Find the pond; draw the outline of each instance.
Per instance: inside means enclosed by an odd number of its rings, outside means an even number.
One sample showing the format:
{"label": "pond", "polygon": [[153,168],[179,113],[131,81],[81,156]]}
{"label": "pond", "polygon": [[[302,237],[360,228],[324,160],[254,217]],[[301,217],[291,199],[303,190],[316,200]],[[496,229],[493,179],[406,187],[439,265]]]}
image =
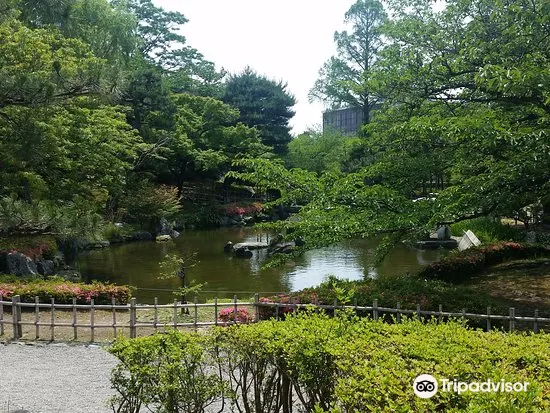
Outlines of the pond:
{"label": "pond", "polygon": [[237,258],[222,251],[226,242],[256,241],[258,236],[253,228],[223,228],[214,230],[187,231],[175,240],[167,243],[139,242],[113,246],[102,250],[93,250],[79,255],[75,264],[86,281],[94,280],[107,281],[118,284],[129,284],[137,287],[135,294],[139,303],[152,303],[156,296],[161,303],[171,302],[174,298],[172,291],[182,285],[178,278],[159,280],[161,270],[159,264],[168,253],[183,256],[196,253],[197,264],[186,272],[187,284],[192,280],[198,283],[206,283],[201,292],[201,297],[231,297],[236,296],[250,298],[255,291],[264,295],[301,289],[319,284],[331,273],[339,278],[358,279],[384,274],[412,273],[417,271],[420,267],[443,257],[446,251],[411,249],[403,245],[394,249],[381,264],[373,268],[370,263],[378,241],[370,239],[361,239],[346,241],[334,246],[310,251],[298,258],[276,268],[260,270],[266,259],[266,250],[253,251],[253,257],[249,259]]}

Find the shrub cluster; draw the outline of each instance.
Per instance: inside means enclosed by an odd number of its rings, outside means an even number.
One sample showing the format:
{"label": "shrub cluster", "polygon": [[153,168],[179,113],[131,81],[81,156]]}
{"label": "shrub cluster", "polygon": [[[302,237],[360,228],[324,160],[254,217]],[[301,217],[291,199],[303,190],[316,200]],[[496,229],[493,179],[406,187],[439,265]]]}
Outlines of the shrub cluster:
{"label": "shrub cluster", "polygon": [[502,242],[486,246],[474,247],[464,251],[453,254],[439,261],[429,265],[419,273],[419,277],[432,278],[455,282],[465,280],[482,271],[489,266],[498,264],[509,260],[544,257],[550,256],[550,249],[541,245],[512,242]]}
{"label": "shrub cluster", "polygon": [[36,296],[38,296],[41,302],[49,302],[52,297],[57,303],[64,304],[72,303],[73,296],[77,299],[77,303],[82,304],[89,304],[92,298],[95,304],[111,304],[114,297],[117,304],[127,304],[131,295],[131,287],[127,286],[120,286],[102,283],[95,281],[90,284],[78,283],[73,283],[57,277],[49,277],[51,278],[25,281],[11,282],[0,282],[0,294],[5,298],[9,298],[15,295],[19,295],[22,302],[34,302]]}
{"label": "shrub cluster", "polygon": [[[437,310],[440,304],[444,305],[445,310],[461,311],[463,309],[474,312],[485,312],[489,305],[496,311],[507,311],[508,303],[503,300],[493,298],[484,292],[467,285],[456,285],[439,280],[427,279],[412,275],[399,275],[397,276],[380,276],[374,279],[358,280],[351,281],[330,276],[326,281],[315,287],[306,288],[300,291],[260,298],[260,303],[301,304],[313,304],[317,303],[323,305],[348,305],[371,306],[374,300],[378,300],[379,306],[394,308],[399,302],[402,308],[415,309],[418,304],[425,310]],[[281,307],[277,310],[274,306],[260,307],[260,318],[265,319],[274,317],[277,311],[281,317],[294,310],[290,307]]]}
{"label": "shrub cluster", "polygon": [[[496,331],[489,333],[468,329],[458,322],[438,323],[407,320],[400,324],[391,324],[356,318],[348,314],[339,314],[335,317],[308,312],[290,315],[282,322],[273,321],[215,329],[205,334],[171,332],[132,340],[119,339],[110,350],[120,359],[120,364],[114,369],[111,381],[117,394],[111,401],[113,411],[136,412],[142,407],[154,411],[183,411],[204,412],[207,406],[216,403],[219,412],[228,404],[233,405],[235,411],[275,413],[292,411],[325,412],[482,412],[547,412],[550,408],[550,336],[543,334],[508,334]],[[445,379],[467,382],[499,381],[530,383],[526,392],[497,393],[440,391],[430,399],[421,399],[413,393],[413,380],[420,374],[430,374],[440,380]]]}
{"label": "shrub cluster", "polygon": [[57,246],[55,238],[49,235],[38,235],[34,236],[26,235],[24,236],[20,236],[0,237],[0,254],[5,254],[13,252],[19,252],[35,260],[41,258],[48,259],[52,259],[57,250]]}
{"label": "shrub cluster", "polygon": [[250,204],[228,204],[221,206],[218,210],[219,214],[223,216],[229,216],[227,217],[235,216],[254,215],[263,211],[264,208],[262,204],[258,202],[254,202]]}
{"label": "shrub cluster", "polygon": [[461,221],[451,225],[451,233],[455,236],[462,236],[466,230],[472,230],[478,238],[485,244],[493,243],[501,241],[517,241],[525,236],[522,232],[508,225],[501,224],[500,218],[494,219],[487,217],[482,217],[474,219]]}
{"label": "shrub cluster", "polygon": [[225,322],[231,322],[235,321],[245,323],[253,320],[254,318],[245,307],[238,307],[235,312],[235,307],[228,307],[221,310],[218,315],[219,320]]}

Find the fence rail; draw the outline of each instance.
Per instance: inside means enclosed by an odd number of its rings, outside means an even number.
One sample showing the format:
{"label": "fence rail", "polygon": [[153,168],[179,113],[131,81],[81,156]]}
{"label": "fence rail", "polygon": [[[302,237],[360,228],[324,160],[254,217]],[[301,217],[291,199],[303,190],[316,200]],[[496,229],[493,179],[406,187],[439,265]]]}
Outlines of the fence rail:
{"label": "fence rail", "polygon": [[[304,308],[322,309],[331,311],[346,310],[371,314],[374,321],[386,314],[392,316],[395,322],[402,322],[402,316],[409,316],[421,318],[430,317],[435,318],[439,322],[451,318],[485,320],[485,329],[489,331],[494,327],[492,321],[501,321],[508,322],[508,330],[511,332],[517,329],[516,322],[528,323],[528,328],[537,333],[543,325],[550,327],[550,318],[540,317],[536,309],[533,316],[517,316],[514,308],[509,308],[509,315],[492,314],[489,306],[485,314],[469,313],[464,310],[460,312],[444,311],[440,304],[438,311],[422,310],[419,305],[414,309],[403,309],[398,302],[395,308],[380,307],[375,299],[372,306],[340,305],[335,301],[333,305],[268,302],[259,302],[259,294],[255,294],[254,301],[238,301],[236,296],[229,302],[219,302],[217,297],[213,303],[198,303],[196,296],[193,303],[183,303],[176,300],[170,304],[158,304],[157,297],[151,305],[137,305],[135,297],[126,305],[116,304],[114,298],[111,304],[95,304],[93,298],[89,304],[77,304],[75,297],[70,304],[59,304],[53,299],[48,303],[40,303],[38,296],[33,303],[22,303],[19,296],[15,296],[8,300],[0,296],[0,336],[14,340],[33,337],[32,330],[34,330],[34,339],[46,339],[41,333],[41,327],[49,329],[48,337],[50,341],[56,341],[56,332],[61,328],[72,330],[72,340],[79,340],[79,330],[83,329],[89,332],[87,336],[92,343],[96,340],[98,329],[111,329],[113,334],[108,337],[116,338],[121,332],[131,338],[137,337],[140,330],[146,334],[169,328],[192,328],[196,330],[200,327],[221,326],[260,321],[261,312],[271,308],[270,315],[278,319],[286,312]],[[219,310],[228,307],[233,309],[236,316],[239,307],[248,307],[253,309],[253,318],[246,321],[235,320],[225,321],[220,319]],[[203,316],[198,313],[204,309],[213,309],[212,313],[207,317],[211,321],[205,321]],[[79,321],[83,313],[88,315],[88,322]],[[165,316],[169,313],[170,320],[161,320],[161,315]],[[101,320],[97,320],[98,311],[102,312]],[[11,336],[5,331],[11,326]],[[146,314],[140,319],[138,313]],[[69,338],[65,335],[60,338],[67,340]]]}

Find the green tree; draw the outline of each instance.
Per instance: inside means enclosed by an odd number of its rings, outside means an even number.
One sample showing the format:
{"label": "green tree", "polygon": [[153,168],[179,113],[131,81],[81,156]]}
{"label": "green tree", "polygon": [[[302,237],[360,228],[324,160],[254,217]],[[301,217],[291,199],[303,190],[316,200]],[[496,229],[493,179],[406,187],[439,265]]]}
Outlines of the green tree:
{"label": "green tree", "polygon": [[[391,245],[405,238],[414,239],[432,229],[439,223],[450,223],[485,215],[515,216],[524,206],[547,198],[550,191],[550,46],[550,5],[544,1],[529,1],[506,4],[496,0],[455,0],[447,2],[445,10],[433,10],[431,1],[399,0],[390,3],[392,20],[383,27],[388,44],[377,63],[389,70],[377,73],[377,80],[386,99],[382,113],[366,126],[370,139],[362,144],[372,156],[372,163],[356,172],[345,175],[327,174],[319,180],[321,187],[308,198],[309,204],[300,212],[296,221],[278,225],[292,230],[292,237],[303,235],[311,246],[351,237],[391,234],[386,245]],[[265,183],[274,172],[248,162],[245,178]],[[417,199],[425,192],[436,192],[435,199]],[[286,175],[288,182],[281,187],[293,185],[292,175]]]}
{"label": "green tree", "polygon": [[286,84],[274,81],[259,75],[250,68],[246,68],[242,73],[230,76],[225,86],[225,90],[222,101],[238,109],[240,113],[238,121],[250,127],[255,127],[259,132],[263,143],[273,148],[274,152],[278,154],[284,154],[291,139],[289,123],[294,114],[291,108],[296,102],[294,97],[288,93]]}
{"label": "green tree", "polygon": [[371,119],[371,110],[383,100],[373,79],[377,58],[383,44],[380,29],[387,17],[382,4],[377,0],[359,0],[350,7],[345,16],[345,23],[351,24],[351,31],[335,32],[334,39],[337,49],[337,55],[326,62],[319,72],[319,77],[310,92],[310,99],[316,99],[324,102],[334,109],[343,106],[361,108],[364,123],[368,123]]}
{"label": "green tree", "polygon": [[287,165],[291,168],[300,168],[315,172],[319,174],[331,170],[341,170],[345,162],[359,143],[358,138],[344,135],[334,132],[322,132],[313,130],[309,130],[292,139],[288,146],[288,152],[285,158]]}

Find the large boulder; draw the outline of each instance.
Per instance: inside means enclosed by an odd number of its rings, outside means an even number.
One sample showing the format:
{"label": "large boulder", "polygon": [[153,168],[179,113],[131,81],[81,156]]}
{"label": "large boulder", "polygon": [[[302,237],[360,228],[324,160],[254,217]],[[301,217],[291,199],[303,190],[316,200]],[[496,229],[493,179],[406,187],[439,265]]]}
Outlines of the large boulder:
{"label": "large boulder", "polygon": [[68,281],[73,282],[82,282],[82,278],[81,273],[73,269],[63,269],[65,270],[61,270],[56,273],[56,276],[60,277]]}
{"label": "large boulder", "polygon": [[33,260],[23,254],[18,252],[8,253],[6,259],[7,269],[9,274],[20,276],[34,276],[38,275],[37,267]]}
{"label": "large boulder", "polygon": [[157,241],[155,242],[167,242],[173,239],[171,237],[170,235],[158,235],[155,240]]}
{"label": "large boulder", "polygon": [[55,272],[55,265],[53,260],[38,260],[36,263],[38,273],[44,276],[49,276],[54,274]]}
{"label": "large boulder", "polygon": [[153,236],[150,232],[144,231],[137,231],[131,235],[131,239],[137,241],[149,241],[153,240]]}
{"label": "large boulder", "polygon": [[173,231],[173,225],[166,220],[165,218],[161,218],[158,225],[157,226],[157,235],[171,235],[171,231]]}
{"label": "large boulder", "polygon": [[224,247],[224,251],[225,253],[229,253],[233,252],[233,244],[230,240],[229,243],[228,241]]}
{"label": "large boulder", "polygon": [[241,247],[236,249],[235,250],[235,256],[241,258],[251,258],[253,255],[252,251],[251,251],[246,247]]}
{"label": "large boulder", "polygon": [[439,227],[436,232],[438,240],[443,241],[452,239],[451,238],[451,233],[450,228],[448,225],[444,225],[440,227]]}

